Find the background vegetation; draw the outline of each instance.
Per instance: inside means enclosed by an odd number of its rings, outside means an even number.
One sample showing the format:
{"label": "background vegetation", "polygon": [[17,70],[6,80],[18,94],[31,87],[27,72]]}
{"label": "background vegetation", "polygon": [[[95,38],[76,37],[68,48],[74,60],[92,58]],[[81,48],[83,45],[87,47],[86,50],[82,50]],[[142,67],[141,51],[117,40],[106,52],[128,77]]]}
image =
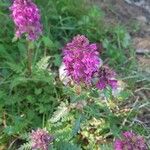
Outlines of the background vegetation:
{"label": "background vegetation", "polygon": [[[149,106],[148,98],[144,100],[140,99],[136,99],[136,94],[134,91],[138,88],[149,88],[149,79],[147,74],[138,69],[136,58],[132,44],[132,40],[125,26],[118,24],[114,25],[108,24],[105,20],[105,15],[99,7],[91,4],[85,0],[51,0],[47,1],[35,0],[41,11],[43,30],[43,35],[32,46],[33,51],[32,68],[32,74],[30,77],[27,71],[27,48],[25,38],[15,41],[14,36],[14,25],[9,15],[9,11],[10,1],[0,1],[0,141],[1,149],[7,149],[11,150],[19,148],[21,144],[26,142],[27,133],[33,129],[46,127],[49,131],[57,137],[57,139],[54,144],[58,150],[97,149],[101,147],[102,150],[111,150],[112,144],[114,137],[119,137],[122,131],[127,130],[132,130],[139,134],[143,135],[147,139],[149,138],[150,130],[146,125],[138,120],[138,115],[142,109]],[[111,66],[118,74],[119,80],[123,80],[124,90],[116,97],[112,97],[110,89],[104,92],[107,99],[107,103],[103,102],[99,102],[100,96],[95,90],[83,91],[79,96],[76,92],[76,88],[67,87],[63,85],[59,79],[58,70],[61,64],[61,55],[64,44],[78,34],[84,34],[89,38],[91,42],[98,42],[102,48],[101,55],[105,62]],[[80,102],[85,103],[81,100],[89,100],[89,94],[92,99],[85,107],[84,112],[80,112],[76,106]],[[23,146],[27,148],[27,144]]]}

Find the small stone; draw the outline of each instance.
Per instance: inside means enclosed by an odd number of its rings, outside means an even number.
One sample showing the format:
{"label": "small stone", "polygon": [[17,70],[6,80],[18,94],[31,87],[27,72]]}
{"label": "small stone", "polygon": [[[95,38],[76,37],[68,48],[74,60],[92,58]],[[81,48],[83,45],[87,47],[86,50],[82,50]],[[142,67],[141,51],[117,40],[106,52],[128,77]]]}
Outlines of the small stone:
{"label": "small stone", "polygon": [[68,85],[70,81],[71,82],[72,81],[70,76],[67,75],[66,67],[65,67],[64,63],[62,63],[59,69],[59,76],[60,82],[61,80],[64,85]]}
{"label": "small stone", "polygon": [[138,16],[136,19],[138,20],[139,24],[143,26],[144,25],[147,23],[147,18],[144,16]]}
{"label": "small stone", "polygon": [[139,57],[141,56],[138,57],[138,62],[139,70],[142,71],[149,73],[150,73],[150,59],[149,58],[141,57],[143,56]]}
{"label": "small stone", "polygon": [[136,38],[133,40],[134,46],[136,50],[137,55],[138,54],[141,54],[150,53],[150,37],[146,38]]}

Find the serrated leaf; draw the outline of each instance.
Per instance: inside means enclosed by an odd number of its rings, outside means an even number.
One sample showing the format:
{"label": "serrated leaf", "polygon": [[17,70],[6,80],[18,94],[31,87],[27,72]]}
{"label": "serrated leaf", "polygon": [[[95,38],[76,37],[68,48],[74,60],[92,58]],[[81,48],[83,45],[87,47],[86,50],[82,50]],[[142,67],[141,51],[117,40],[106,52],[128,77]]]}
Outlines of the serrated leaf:
{"label": "serrated leaf", "polygon": [[25,144],[21,145],[20,149],[19,147],[18,150],[31,150],[32,146],[31,147],[31,142],[26,142],[28,143],[23,143]]}
{"label": "serrated leaf", "polygon": [[69,110],[69,109],[66,105],[66,104],[62,102],[60,105],[60,107],[59,105],[56,111],[55,111],[51,119],[50,120],[51,123],[54,123],[58,121],[62,118],[68,114]]}
{"label": "serrated leaf", "polygon": [[61,56],[59,54],[55,54],[54,57],[55,58],[54,62],[55,66],[59,67],[61,64]]}
{"label": "serrated leaf", "polygon": [[66,142],[59,142],[56,147],[57,147],[58,150],[81,150],[80,146],[70,143]]}
{"label": "serrated leaf", "polygon": [[80,116],[76,119],[74,127],[73,126],[72,136],[75,136],[77,134],[80,129],[81,119],[82,121],[82,115],[78,115]]}
{"label": "serrated leaf", "polygon": [[36,68],[39,70],[46,70],[49,64],[49,62],[48,62],[50,58],[50,56],[45,56],[47,57],[43,57],[36,65]]}
{"label": "serrated leaf", "polygon": [[18,37],[14,36],[12,40],[12,43],[16,42],[18,39]]}
{"label": "serrated leaf", "polygon": [[7,133],[5,134],[11,135],[15,134],[15,130],[13,126],[8,126],[4,129],[4,133]]}
{"label": "serrated leaf", "polygon": [[116,137],[119,137],[120,133],[120,128],[116,125],[120,123],[119,118],[116,116],[112,114],[110,114],[108,118],[109,120],[110,126],[110,130],[112,134]]}
{"label": "serrated leaf", "polygon": [[10,62],[6,62],[6,63],[11,69],[13,71],[16,73],[22,73],[22,68],[21,64],[18,64]]}
{"label": "serrated leaf", "polygon": [[36,87],[34,91],[35,95],[40,95],[42,93],[42,89],[40,89],[42,88],[38,89]]}
{"label": "serrated leaf", "polygon": [[113,146],[110,144],[104,144],[100,145],[100,150],[113,150]]}
{"label": "serrated leaf", "polygon": [[10,86],[11,88],[12,89],[18,85],[21,84],[29,82],[28,81],[28,79],[24,77],[20,77],[16,78],[12,81]]}
{"label": "serrated leaf", "polygon": [[52,41],[49,37],[44,36],[43,39],[43,41],[46,47],[53,47],[54,43]]}

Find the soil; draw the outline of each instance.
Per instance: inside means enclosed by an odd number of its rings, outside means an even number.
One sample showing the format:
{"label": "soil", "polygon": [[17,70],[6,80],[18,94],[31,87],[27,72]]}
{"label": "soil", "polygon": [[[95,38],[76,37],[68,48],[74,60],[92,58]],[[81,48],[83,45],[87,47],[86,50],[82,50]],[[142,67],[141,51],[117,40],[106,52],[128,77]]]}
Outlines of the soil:
{"label": "soil", "polygon": [[[118,22],[122,24],[127,26],[131,32],[132,35],[138,37],[142,37],[142,38],[146,37],[150,37],[150,0],[90,0],[90,1],[95,3],[98,5],[100,5],[101,9],[105,12],[108,23],[114,23]],[[132,32],[133,28],[138,28],[139,25],[139,31],[135,33]]]}

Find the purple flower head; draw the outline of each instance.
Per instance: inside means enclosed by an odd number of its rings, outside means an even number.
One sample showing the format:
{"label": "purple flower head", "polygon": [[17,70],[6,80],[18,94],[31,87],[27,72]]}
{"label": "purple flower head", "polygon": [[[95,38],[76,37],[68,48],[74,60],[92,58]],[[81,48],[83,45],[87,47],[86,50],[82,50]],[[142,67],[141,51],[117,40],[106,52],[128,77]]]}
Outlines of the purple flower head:
{"label": "purple flower head", "polygon": [[133,138],[131,137],[135,136],[135,133],[134,133],[130,131],[125,131],[123,134],[124,137],[128,139],[129,138]]}
{"label": "purple flower head", "polygon": [[138,135],[137,135],[134,133],[130,131],[126,131],[128,132],[124,132],[123,135],[122,139],[120,140],[121,139],[116,139],[115,143],[114,144],[114,149],[117,150],[148,150],[147,146],[145,142],[144,138]]}
{"label": "purple flower head", "polygon": [[115,142],[114,146],[115,148],[115,150],[122,150],[123,149],[123,145],[121,140],[117,139]]}
{"label": "purple flower head", "polygon": [[110,68],[106,66],[102,66],[99,71],[97,76],[98,76],[99,79],[96,85],[97,88],[101,90],[107,88],[105,87],[110,86],[112,88],[116,88],[117,86],[117,80],[115,79],[116,75],[116,73],[110,69]]}
{"label": "purple flower head", "polygon": [[16,37],[21,37],[21,35],[25,33],[26,34],[28,35],[28,40],[36,40],[42,32],[42,27],[40,23],[40,14],[39,10],[36,5],[31,1],[33,0],[14,0],[12,6],[11,5],[10,9],[12,12],[11,16],[16,26]]}
{"label": "purple flower head", "polygon": [[32,131],[31,135],[32,149],[34,150],[38,149],[43,150],[48,150],[48,149],[49,144],[53,141],[53,136],[49,135],[48,132],[42,129],[37,129],[36,131]]}
{"label": "purple flower head", "polygon": [[96,44],[90,44],[88,39],[85,36],[81,35],[76,35],[71,42],[67,44],[63,50],[64,54],[63,61],[64,62],[67,73],[67,75],[71,77],[73,81],[77,82],[75,83],[80,83],[80,82],[88,84],[90,84],[92,79],[93,75],[98,71],[100,63],[99,55]]}

